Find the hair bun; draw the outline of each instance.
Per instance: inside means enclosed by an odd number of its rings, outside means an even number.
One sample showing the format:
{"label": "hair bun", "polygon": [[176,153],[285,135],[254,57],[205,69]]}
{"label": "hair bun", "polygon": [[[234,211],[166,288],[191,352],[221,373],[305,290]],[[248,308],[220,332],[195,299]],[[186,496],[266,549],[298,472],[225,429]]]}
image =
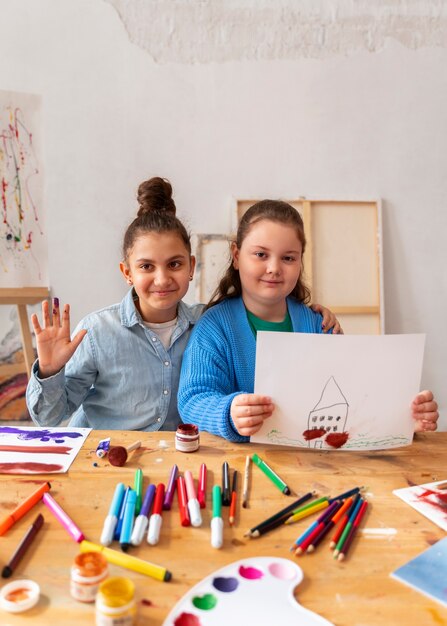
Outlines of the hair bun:
{"label": "hair bun", "polygon": [[172,213],[175,217],[176,211],[176,207],[172,197],[172,186],[168,180],[160,177],[154,177],[138,185],[137,199],[140,206],[138,213],[138,218],[147,213],[154,211]]}

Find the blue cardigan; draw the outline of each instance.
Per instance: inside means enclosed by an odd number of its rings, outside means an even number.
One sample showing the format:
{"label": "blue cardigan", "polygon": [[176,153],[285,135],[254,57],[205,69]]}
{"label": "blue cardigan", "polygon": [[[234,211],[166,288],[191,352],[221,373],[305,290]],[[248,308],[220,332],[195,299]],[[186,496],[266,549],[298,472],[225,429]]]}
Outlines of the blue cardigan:
{"label": "blue cardigan", "polygon": [[[245,308],[241,297],[228,299],[208,310],[199,320],[192,333],[183,357],[178,396],[178,409],[183,422],[196,424],[201,429],[236,442],[248,442],[250,437],[242,436],[235,429],[230,414],[230,408],[233,399],[237,394],[254,392],[256,341],[248,321]],[[322,316],[292,298],[287,298],[287,304],[294,332],[313,333],[322,333]]]}

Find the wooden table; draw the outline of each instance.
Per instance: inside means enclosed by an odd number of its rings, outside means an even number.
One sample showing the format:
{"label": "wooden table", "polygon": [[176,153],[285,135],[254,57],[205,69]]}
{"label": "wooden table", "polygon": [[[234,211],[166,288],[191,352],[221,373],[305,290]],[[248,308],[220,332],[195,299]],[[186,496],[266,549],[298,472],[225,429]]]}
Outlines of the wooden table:
{"label": "wooden table", "polygon": [[[239,498],[236,526],[225,525],[223,549],[217,550],[210,547],[210,506],[205,510],[203,527],[181,528],[176,497],[172,511],[164,514],[160,543],[156,546],[142,545],[131,552],[136,556],[163,565],[174,573],[172,582],[163,583],[111,565],[111,574],[131,577],[136,584],[139,616],[138,625],[160,626],[173,605],[195,584],[218,568],[237,560],[257,556],[285,557],[296,561],[304,570],[304,579],[294,593],[301,604],[339,626],[447,625],[447,609],[389,577],[389,573],[446,535],[442,530],[391,493],[394,488],[446,479],[447,433],[420,434],[411,447],[379,452],[316,451],[272,446],[234,444],[202,432],[200,450],[194,454],[175,451],[173,433],[137,433],[143,442],[142,448],[132,454],[124,468],[113,467],[104,459],[97,459],[95,452],[98,441],[107,434],[93,430],[68,473],[42,476],[0,476],[0,509],[2,518],[47,478],[52,484],[51,493],[83,531],[87,539],[97,543],[116,483],[121,481],[132,486],[135,468],[142,467],[146,484],[167,481],[172,465],[176,462],[181,472],[190,468],[196,480],[201,462],[208,466],[208,504],[213,483],[221,484],[221,465],[225,461],[243,474],[246,455],[256,452],[274,468],[297,495],[313,489],[322,495],[335,495],[357,485],[364,485],[370,505],[362,527],[383,530],[377,536],[359,534],[346,560],[342,563],[333,560],[326,541],[313,554],[298,558],[290,556],[289,547],[314,518],[275,530],[257,539],[244,539],[244,532],[291,502],[256,467],[252,466],[248,509],[243,509]],[[94,624],[94,607],[74,601],[69,594],[70,568],[79,547],[43,504],[39,503],[0,539],[0,566],[7,562],[25,531],[39,511],[45,516],[45,526],[12,578],[30,578],[40,583],[42,595],[38,606],[23,614],[0,614],[1,626],[29,624],[79,626]],[[112,432],[112,443],[127,445],[137,438],[134,432]],[[223,517],[228,519],[228,509],[223,507]]]}

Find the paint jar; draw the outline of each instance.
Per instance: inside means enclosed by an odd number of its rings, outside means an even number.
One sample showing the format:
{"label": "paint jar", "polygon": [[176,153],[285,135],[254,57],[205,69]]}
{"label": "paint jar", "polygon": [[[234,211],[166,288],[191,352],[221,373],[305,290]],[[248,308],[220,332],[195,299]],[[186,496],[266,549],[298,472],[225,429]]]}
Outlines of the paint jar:
{"label": "paint jar", "polygon": [[96,600],[96,626],[134,626],[136,615],[136,608],[134,596],[135,588],[134,584],[130,579],[123,577],[111,577],[100,584]]}
{"label": "paint jar", "polygon": [[185,452],[193,452],[199,449],[200,442],[199,431],[197,426],[193,424],[182,424],[178,426],[175,437],[175,447],[178,451]]}
{"label": "paint jar", "polygon": [[87,552],[76,555],[71,571],[70,590],[72,597],[81,602],[91,603],[95,601],[99,586],[108,576],[108,564],[104,555],[98,552]]}

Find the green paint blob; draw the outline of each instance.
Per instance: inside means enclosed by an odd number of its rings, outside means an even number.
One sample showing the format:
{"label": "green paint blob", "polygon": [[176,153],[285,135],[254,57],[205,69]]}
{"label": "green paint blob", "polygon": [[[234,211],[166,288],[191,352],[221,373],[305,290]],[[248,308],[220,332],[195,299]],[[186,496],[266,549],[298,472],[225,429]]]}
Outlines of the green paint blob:
{"label": "green paint blob", "polygon": [[205,611],[213,609],[217,604],[217,597],[212,594],[206,594],[202,596],[195,596],[192,600],[193,605],[197,608]]}

